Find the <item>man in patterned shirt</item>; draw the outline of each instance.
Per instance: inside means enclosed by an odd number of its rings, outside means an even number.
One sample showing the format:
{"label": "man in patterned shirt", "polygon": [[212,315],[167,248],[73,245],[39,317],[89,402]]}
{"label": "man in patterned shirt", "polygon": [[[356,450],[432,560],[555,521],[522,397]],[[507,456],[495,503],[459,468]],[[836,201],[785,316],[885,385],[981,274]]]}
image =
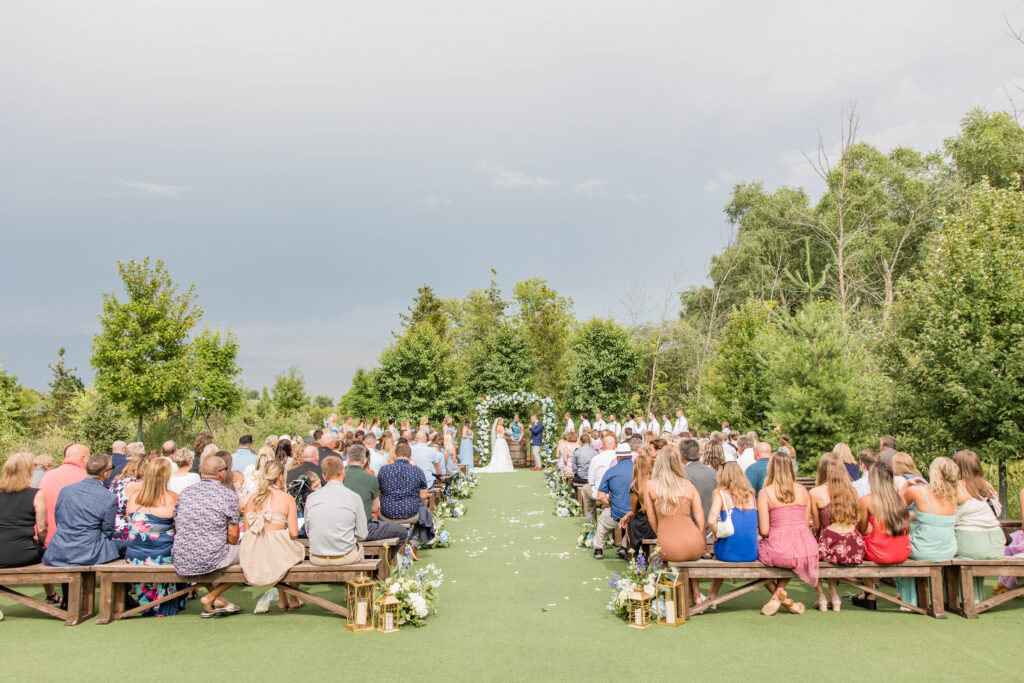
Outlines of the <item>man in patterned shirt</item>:
{"label": "man in patterned shirt", "polygon": [[[238,563],[239,551],[239,502],[237,494],[223,484],[227,467],[223,459],[214,454],[202,459],[199,472],[202,481],[183,490],[178,499],[174,515],[176,530],[172,552],[173,565],[181,576],[200,576]],[[207,585],[209,594],[200,598],[205,611],[200,616],[207,618],[235,614],[243,610],[219,597],[235,584],[229,583]]]}

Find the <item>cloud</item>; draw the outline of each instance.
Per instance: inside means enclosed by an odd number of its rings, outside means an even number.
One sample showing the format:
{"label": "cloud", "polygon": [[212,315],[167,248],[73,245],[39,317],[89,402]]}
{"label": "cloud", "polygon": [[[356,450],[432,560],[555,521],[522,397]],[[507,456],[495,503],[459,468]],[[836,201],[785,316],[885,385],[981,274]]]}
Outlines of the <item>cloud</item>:
{"label": "cloud", "polygon": [[720,170],[715,173],[714,179],[707,181],[703,187],[705,193],[713,193],[720,189],[724,185],[731,185],[735,178],[731,172]]}
{"label": "cloud", "polygon": [[601,189],[607,185],[607,180],[602,178],[589,178],[572,186],[572,191],[583,195],[589,199],[593,199],[601,194]]}
{"label": "cloud", "polygon": [[628,200],[635,203],[642,203],[649,199],[650,195],[631,192],[625,195]]}
{"label": "cloud", "polygon": [[452,200],[446,197],[442,197],[435,195],[429,195],[423,199],[423,205],[429,208],[434,208],[442,206],[449,206],[453,203]]}
{"label": "cloud", "polygon": [[111,193],[111,196],[132,196],[137,197],[178,198],[183,191],[187,189],[181,186],[119,180],[120,185],[129,189],[129,192],[117,192]]}
{"label": "cloud", "polygon": [[477,162],[477,169],[489,176],[494,187],[507,188],[530,188],[541,189],[557,185],[558,181],[549,179],[542,176],[535,176],[519,171],[508,169],[492,162]]}

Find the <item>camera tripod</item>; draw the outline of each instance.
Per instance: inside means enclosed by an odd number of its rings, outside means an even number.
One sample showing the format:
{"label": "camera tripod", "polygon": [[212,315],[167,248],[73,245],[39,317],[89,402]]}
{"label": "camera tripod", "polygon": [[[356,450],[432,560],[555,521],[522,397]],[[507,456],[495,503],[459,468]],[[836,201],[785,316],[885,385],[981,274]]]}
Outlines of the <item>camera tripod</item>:
{"label": "camera tripod", "polygon": [[189,421],[189,430],[191,431],[195,422],[197,417],[202,417],[207,430],[212,433],[212,429],[209,424],[207,412],[203,405],[205,398],[201,396],[194,396],[194,406]]}

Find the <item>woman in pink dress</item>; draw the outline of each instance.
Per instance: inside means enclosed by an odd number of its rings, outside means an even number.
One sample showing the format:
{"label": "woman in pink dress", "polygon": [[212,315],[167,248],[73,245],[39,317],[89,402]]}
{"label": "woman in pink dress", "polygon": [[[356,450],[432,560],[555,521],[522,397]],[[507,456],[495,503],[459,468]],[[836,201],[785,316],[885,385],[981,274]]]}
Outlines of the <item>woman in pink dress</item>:
{"label": "woman in pink dress", "polygon": [[574,473],[573,466],[573,453],[579,446],[577,434],[573,429],[565,433],[557,448],[557,455],[559,466],[564,477],[572,477]]}
{"label": "woman in pink dress", "polygon": [[[818,546],[810,530],[810,498],[806,489],[794,481],[792,458],[788,455],[776,452],[769,461],[766,483],[757,497],[759,534],[763,537],[758,543],[758,559],[765,565],[795,570],[798,577],[809,585],[817,589],[819,568]],[[782,579],[765,585],[773,596],[762,609],[762,614],[772,616],[784,605],[791,613],[802,614],[805,606],[788,598],[785,589],[790,579]]]}

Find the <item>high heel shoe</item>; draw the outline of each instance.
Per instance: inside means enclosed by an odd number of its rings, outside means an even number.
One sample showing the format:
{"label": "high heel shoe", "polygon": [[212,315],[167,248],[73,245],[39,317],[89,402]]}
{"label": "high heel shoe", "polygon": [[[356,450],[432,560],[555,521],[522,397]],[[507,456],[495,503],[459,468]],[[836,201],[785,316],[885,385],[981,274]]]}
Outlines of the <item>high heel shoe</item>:
{"label": "high heel shoe", "polygon": [[822,596],[816,600],[816,606],[819,611],[823,613],[828,613],[828,602],[824,596]]}
{"label": "high heel shoe", "polygon": [[832,596],[831,601],[831,605],[834,612],[840,612],[841,608],[841,599],[837,593],[836,595]]}

